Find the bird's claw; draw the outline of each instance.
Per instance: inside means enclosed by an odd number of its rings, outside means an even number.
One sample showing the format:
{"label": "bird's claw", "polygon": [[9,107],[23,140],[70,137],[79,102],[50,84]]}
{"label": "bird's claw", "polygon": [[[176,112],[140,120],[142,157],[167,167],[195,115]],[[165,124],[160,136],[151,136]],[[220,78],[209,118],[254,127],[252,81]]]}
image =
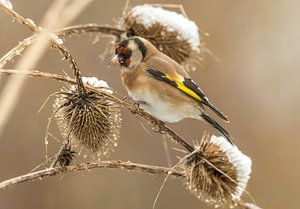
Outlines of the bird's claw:
{"label": "bird's claw", "polygon": [[125,96],[124,95],[123,100],[131,104],[135,103],[133,102],[135,101],[131,98],[127,96]]}
{"label": "bird's claw", "polygon": [[153,131],[158,133],[161,134],[165,134],[166,133],[163,127],[165,126],[165,123],[161,121],[160,120],[159,124],[157,124],[154,128],[153,126]]}
{"label": "bird's claw", "polygon": [[125,96],[124,99],[125,101],[135,106],[139,109],[140,109],[140,105],[144,104],[148,104],[146,102],[142,101],[136,101],[131,98],[127,96]]}

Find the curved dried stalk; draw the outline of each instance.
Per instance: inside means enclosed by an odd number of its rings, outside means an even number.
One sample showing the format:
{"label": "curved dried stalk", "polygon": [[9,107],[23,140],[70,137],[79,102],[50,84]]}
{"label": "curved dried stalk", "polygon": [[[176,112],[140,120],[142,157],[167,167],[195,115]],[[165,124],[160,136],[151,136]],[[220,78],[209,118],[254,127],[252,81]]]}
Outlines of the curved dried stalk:
{"label": "curved dried stalk", "polygon": [[121,34],[125,32],[124,29],[121,29],[114,27],[106,25],[100,25],[95,23],[91,23],[89,24],[85,24],[70,26],[56,31],[55,33],[59,36],[63,37],[67,36],[84,34],[89,33],[101,33],[105,34],[112,35],[116,36],[118,39],[121,35]]}
{"label": "curved dried stalk", "polygon": [[[67,27],[56,31],[55,34],[56,34],[61,37],[84,34],[89,33],[101,33],[116,36],[114,37],[120,38],[121,34],[124,33],[124,30],[109,26],[96,24],[84,24],[80,25],[76,25]],[[34,43],[36,39],[37,35],[32,35],[32,36],[25,38],[23,41],[19,42],[17,46],[16,46],[0,58],[0,68],[2,68],[10,61],[11,61],[17,56],[21,55],[21,54],[26,48]]]}
{"label": "curved dried stalk", "polygon": [[[16,12],[11,8],[4,5],[5,4],[0,3],[0,8],[14,19],[27,27],[31,30],[35,32],[39,32],[37,40],[38,44],[33,46],[17,65],[17,68],[23,68],[29,69],[33,68],[36,63],[40,59],[48,45],[47,39],[44,38],[50,38],[54,45],[61,41],[55,37],[52,33],[48,32],[35,24],[31,19],[25,18]],[[11,80],[9,80],[3,91],[1,95],[1,101],[0,103],[1,107],[0,136],[3,132],[11,114],[17,103],[21,89],[26,80],[26,76],[18,76]],[[78,1],[74,1],[73,8],[78,5],[82,5],[76,10],[77,12],[67,18],[63,22],[64,24],[58,19],[62,12],[66,15],[66,12],[63,12],[66,1],[60,1],[56,0],[53,4],[47,11],[43,19],[44,25],[51,30],[57,27],[62,27],[78,15],[83,8],[86,3],[91,1],[87,1],[83,4]],[[76,62],[71,62],[72,65]]]}
{"label": "curved dried stalk", "polygon": [[[160,166],[150,165],[141,164],[137,163],[117,161],[102,161],[95,163],[84,163],[63,167],[53,167],[44,169],[39,171],[33,172],[13,178],[0,182],[0,190],[3,190],[9,187],[22,183],[35,180],[36,179],[40,179],[46,177],[59,175],[67,173],[71,173],[75,172],[99,168],[124,169],[128,171],[135,171],[144,172],[149,174],[175,176],[173,177],[182,178],[185,174],[183,172],[173,168],[169,168]],[[252,203],[245,202],[240,200],[233,200],[234,203],[241,208],[246,209],[251,209],[255,208],[259,209],[259,207]]]}
{"label": "curved dried stalk", "polygon": [[[19,96],[21,92],[22,87],[26,81],[26,76],[21,75],[14,78],[10,79],[5,86],[1,94],[0,103],[1,118],[0,123],[0,135],[4,132],[6,124],[9,120],[10,116],[15,108],[20,97]],[[17,69],[24,67],[26,69],[30,69],[34,67],[43,54],[48,45],[48,43],[45,38],[47,37],[47,33],[44,30],[42,34],[41,32],[38,36],[36,45],[32,46],[16,66]],[[44,16],[44,25],[50,29],[54,29],[59,17],[61,12],[64,8],[66,1],[61,1],[55,0]],[[42,29],[38,28],[32,20],[26,19],[13,10],[12,11],[12,7],[7,7],[1,0],[0,4],[0,8],[13,18],[15,20],[23,24],[31,30],[35,32]],[[51,17],[52,18],[46,18]]]}
{"label": "curved dried stalk", "polygon": [[[75,75],[79,92],[81,93],[85,93],[84,85],[83,84],[81,78],[81,76],[78,65],[73,57],[66,47],[59,43],[51,37],[50,38],[51,34],[48,33],[49,39],[52,45],[56,48],[62,53],[64,57],[71,65]],[[34,32],[37,32],[42,34],[46,32],[43,28],[37,26],[35,23],[28,19],[24,18],[24,17],[13,10],[5,7],[1,7],[1,3],[0,5],[1,10],[2,9],[13,18],[17,20],[20,23],[26,26],[31,30]],[[16,47],[11,50],[8,54],[4,55],[10,59],[13,59],[13,56],[19,54],[28,46],[34,42],[35,38],[35,37],[39,37],[37,35],[33,35],[33,37],[28,37]],[[7,62],[7,59],[2,59],[1,57],[2,64],[0,61],[0,67],[5,62]],[[25,41],[26,44],[24,44],[24,41]]]}
{"label": "curved dried stalk", "polygon": [[39,29],[36,26],[32,21],[27,21],[29,20],[25,18],[16,12],[12,9],[8,8],[1,4],[0,3],[0,8],[3,10],[13,18],[13,20],[15,20],[21,24],[24,25],[34,32],[38,32]]}
{"label": "curved dried stalk", "polygon": [[52,41],[52,44],[59,50],[66,60],[68,60],[71,65],[71,66],[73,70],[74,75],[76,79],[76,83],[80,94],[85,94],[86,92],[83,82],[81,78],[81,73],[77,64],[75,60],[71,54],[67,49],[66,47],[65,47],[61,44],[59,44],[54,41]]}
{"label": "curved dried stalk", "polygon": [[163,175],[167,175],[167,174],[175,176],[180,177],[184,175],[182,172],[169,168],[151,165],[147,165],[135,163],[118,161],[102,161],[97,163],[83,163],[76,165],[67,166],[63,168],[59,167],[53,167],[38,171],[23,175],[1,182],[0,183],[0,190],[6,189],[7,187],[15,185],[21,183],[48,176],[53,176],[65,173],[69,173],[84,170],[99,168],[115,168],[124,169],[132,171],[140,171],[152,174]]}
{"label": "curved dried stalk", "polygon": [[21,55],[22,52],[29,46],[30,46],[37,37],[37,35],[33,35],[33,36],[28,37],[23,40],[24,41],[19,42],[17,46],[12,49],[3,56],[0,59],[0,68],[2,68],[10,61],[11,61],[17,56]]}

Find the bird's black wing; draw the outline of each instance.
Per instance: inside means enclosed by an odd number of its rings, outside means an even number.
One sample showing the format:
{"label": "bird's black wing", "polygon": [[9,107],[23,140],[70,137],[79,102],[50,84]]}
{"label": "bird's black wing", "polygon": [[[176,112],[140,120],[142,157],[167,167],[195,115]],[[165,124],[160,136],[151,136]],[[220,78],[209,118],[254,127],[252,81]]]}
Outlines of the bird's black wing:
{"label": "bird's black wing", "polygon": [[199,102],[202,103],[207,106],[219,116],[219,117],[228,122],[228,119],[226,115],[220,111],[211,103],[210,102],[204,93],[200,88],[193,80],[189,78],[185,78],[182,80],[180,80],[168,74],[166,74],[158,70],[157,70],[150,68],[145,70],[150,74],[156,79],[165,82],[181,91]]}

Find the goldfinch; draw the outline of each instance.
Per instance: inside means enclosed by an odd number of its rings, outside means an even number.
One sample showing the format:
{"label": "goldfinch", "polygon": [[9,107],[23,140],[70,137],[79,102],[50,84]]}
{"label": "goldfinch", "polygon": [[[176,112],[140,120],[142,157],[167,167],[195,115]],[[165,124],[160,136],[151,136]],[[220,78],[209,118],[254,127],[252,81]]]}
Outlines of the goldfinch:
{"label": "goldfinch", "polygon": [[226,137],[229,142],[232,143],[231,137],[225,129],[206,113],[204,106],[208,107],[227,123],[228,121],[227,117],[213,105],[194,81],[190,77],[181,65],[157,49],[146,39],[139,37],[131,37],[121,41],[116,47],[115,54],[110,63],[113,64],[119,64],[121,67],[121,76],[122,82],[129,95],[135,102],[139,103],[141,108],[146,112],[163,122],[174,123],[186,118],[192,118],[204,121],[212,126],[221,134]]}

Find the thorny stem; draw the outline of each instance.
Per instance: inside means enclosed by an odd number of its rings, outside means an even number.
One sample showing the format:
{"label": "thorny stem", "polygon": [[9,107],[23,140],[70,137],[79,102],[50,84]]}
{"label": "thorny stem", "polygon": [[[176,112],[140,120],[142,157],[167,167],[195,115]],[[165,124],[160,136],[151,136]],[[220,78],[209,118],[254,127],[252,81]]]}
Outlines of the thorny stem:
{"label": "thorny stem", "polygon": [[[142,110],[136,106],[120,98],[115,95],[112,95],[103,91],[86,84],[84,84],[84,88],[85,87],[96,92],[105,96],[131,111],[134,114],[138,115],[148,121],[155,126],[157,126],[161,132],[164,132],[170,136],[174,141],[178,143],[184,147],[190,152],[194,151],[194,149],[192,145],[191,145],[182,138],[171,129],[165,125],[162,121],[158,120],[152,116]],[[75,80],[68,77],[51,73],[36,71],[24,71],[20,70],[4,69],[0,69],[0,73],[2,73],[8,75],[20,74],[24,74],[24,73],[31,77],[40,77],[55,80],[64,82],[72,84],[76,84]]]}
{"label": "thorny stem", "polygon": [[[100,33],[112,35],[116,36],[119,39],[121,35],[124,31],[123,29],[120,29],[109,26],[94,24],[86,24],[82,25],[77,25],[68,27],[58,30],[55,32],[58,36],[62,37],[69,36],[77,34],[92,33]],[[36,38],[36,34],[26,38],[22,41],[16,46],[8,52],[2,57],[0,59],[0,68],[4,67],[7,62],[13,60],[13,58],[21,54],[29,45],[33,44]]]}
{"label": "thorny stem", "polygon": [[39,30],[39,28],[33,23],[29,21],[25,18],[13,10],[6,7],[2,4],[0,4],[0,8],[3,10],[13,18],[13,20],[15,20],[19,22],[21,24],[26,26],[31,30],[34,32],[38,32]]}
{"label": "thorny stem", "polygon": [[25,182],[30,181],[48,176],[53,176],[65,173],[69,173],[84,170],[99,168],[116,168],[129,170],[136,171],[140,171],[152,174],[165,175],[169,174],[177,177],[181,177],[185,174],[182,172],[169,168],[151,165],[147,165],[135,163],[118,161],[102,161],[95,163],[84,163],[63,167],[52,167],[42,170],[23,175],[0,182],[0,190],[6,189],[7,187],[15,185],[21,183]]}
{"label": "thorny stem", "polygon": [[[74,72],[74,76],[76,77],[76,82],[80,93],[85,94],[85,89],[81,78],[81,74],[78,66],[75,60],[71,54],[66,47],[59,43],[55,40],[52,39],[54,38],[49,37],[49,41],[50,40],[52,45],[56,48],[63,54],[64,58],[68,60],[71,65]],[[39,27],[34,23],[25,18],[24,17],[13,10],[6,7],[1,4],[0,5],[0,9],[2,9],[8,14],[15,20],[16,20],[20,23],[28,27],[31,31],[39,33],[43,33],[47,32],[43,28]],[[25,45],[21,45],[25,50]],[[31,40],[29,36],[28,40]]]}
{"label": "thorny stem", "polygon": [[26,38],[22,41],[19,42],[18,45],[13,48],[5,54],[5,55],[0,58],[0,68],[3,68],[9,61],[13,60],[15,56],[21,55],[21,54],[29,45],[33,44],[33,42],[37,37],[37,35],[33,35],[31,36]]}
{"label": "thorny stem", "polygon": [[[130,171],[139,171],[151,174],[160,175],[171,175],[175,177],[182,178],[185,176],[184,172],[176,169],[152,165],[148,165],[136,163],[133,163],[129,161],[125,162],[113,160],[114,161],[103,161],[95,163],[84,163],[63,167],[52,167],[42,170],[30,173],[16,177],[0,182],[0,190],[3,190],[11,186],[26,182],[35,180],[36,179],[40,179],[46,177],[53,176],[80,171],[94,169],[99,168],[103,168],[124,169]],[[233,200],[234,203],[241,208],[245,209],[249,209],[253,208],[254,204],[241,201],[242,200]]]}
{"label": "thorny stem", "polygon": [[65,58],[70,62],[72,67],[74,71],[74,75],[76,79],[76,83],[80,94],[85,94],[86,92],[84,85],[81,78],[81,73],[77,64],[75,60],[68,50],[67,49],[67,48],[60,44],[55,43],[57,42],[52,42],[59,50],[63,55],[64,57]]}
{"label": "thorny stem", "polygon": [[121,34],[125,32],[124,29],[120,29],[115,27],[104,25],[100,25],[95,23],[91,23],[89,24],[85,24],[70,26],[56,31],[55,33],[60,36],[62,37],[69,36],[76,34],[91,33],[100,33],[112,35],[117,36],[115,37],[120,38]]}
{"label": "thorny stem", "polygon": [[[93,169],[100,168],[111,168],[124,169],[130,171],[139,171],[151,174],[160,175],[173,175],[171,176],[182,178],[185,174],[181,171],[171,168],[163,167],[159,166],[149,165],[134,163],[127,161],[128,162],[116,161],[102,161],[95,163],[84,163],[63,167],[52,167],[42,170],[30,173],[16,177],[0,182],[0,190],[3,190],[11,186],[26,182],[35,180],[36,179],[40,179],[46,177],[53,176],[80,171]],[[232,200],[236,205],[244,209],[249,209],[255,204],[245,202],[238,200]]]}

